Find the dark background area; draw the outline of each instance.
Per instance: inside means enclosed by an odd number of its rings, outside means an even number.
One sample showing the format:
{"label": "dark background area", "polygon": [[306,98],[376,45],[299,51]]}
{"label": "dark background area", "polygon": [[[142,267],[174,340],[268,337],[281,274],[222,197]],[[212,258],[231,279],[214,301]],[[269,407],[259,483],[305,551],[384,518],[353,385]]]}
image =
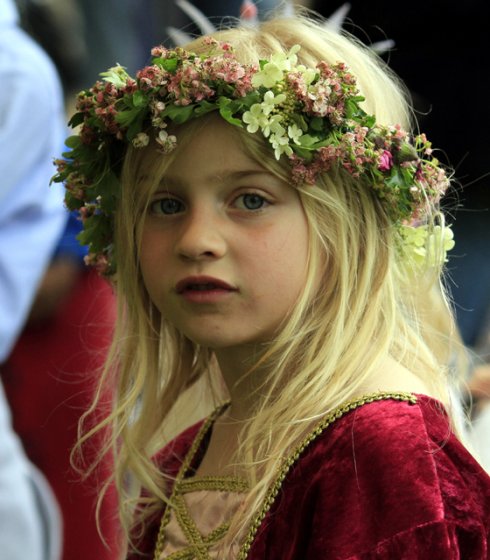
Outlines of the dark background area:
{"label": "dark background area", "polygon": [[[456,246],[450,254],[449,271],[449,287],[453,295],[458,320],[465,342],[473,346],[484,344],[489,332],[490,302],[490,148],[489,70],[490,38],[486,3],[481,0],[470,0],[459,2],[453,0],[397,3],[380,0],[350,2],[351,7],[344,28],[368,44],[389,38],[395,41],[395,48],[381,56],[402,79],[410,90],[420,129],[425,132],[435,148],[441,150],[440,160],[454,169],[454,186],[447,199],[449,220],[455,233]],[[344,2],[314,1],[312,7],[318,12],[327,17]]]}

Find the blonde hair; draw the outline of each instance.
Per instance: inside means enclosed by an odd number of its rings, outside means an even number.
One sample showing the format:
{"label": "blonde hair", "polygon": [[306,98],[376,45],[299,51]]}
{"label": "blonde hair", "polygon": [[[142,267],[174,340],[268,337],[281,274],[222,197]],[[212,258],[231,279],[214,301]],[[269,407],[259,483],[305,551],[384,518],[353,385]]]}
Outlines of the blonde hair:
{"label": "blonde hair", "polygon": [[[446,325],[454,325],[439,282],[439,271],[409,279],[396,250],[395,231],[381,202],[370,191],[345,174],[332,172],[321,177],[316,185],[298,188],[309,226],[308,280],[296,305],[259,361],[268,373],[263,382],[254,415],[243,426],[236,462],[246,469],[251,487],[244,506],[234,519],[227,538],[231,540],[241,534],[259,506],[285,455],[306,432],[313,421],[356,394],[363,382],[371,376],[382,359],[389,356],[429,382],[442,401],[447,402],[446,376],[450,336],[434,326],[425,315],[431,308],[430,298],[438,299]],[[123,524],[127,531],[157,508],[166,498],[167,480],[151,459],[163,443],[162,429],[177,412],[182,397],[191,386],[200,388],[207,411],[227,397],[213,353],[189,341],[161,316],[147,294],[138,265],[138,246],[142,219],[149,200],[149,188],[143,186],[145,176],[160,176],[174,156],[150,157],[146,150],[128,149],[122,177],[122,197],[116,217],[115,239],[117,272],[115,283],[119,313],[113,343],[102,378],[100,392],[107,383],[115,391],[112,412],[99,426],[84,436],[85,440],[99,427],[112,427],[107,446],[115,455],[115,481],[120,493]],[[240,62],[255,63],[275,52],[286,52],[295,44],[301,44],[300,63],[315,67],[318,61],[345,62],[357,78],[367,112],[376,115],[378,124],[398,124],[410,129],[410,111],[404,88],[381,60],[351,37],[333,32],[304,17],[268,20],[257,28],[235,28],[216,33],[216,39],[232,43]],[[275,161],[272,153],[264,163],[264,139],[233,128],[249,155],[286,180],[290,171],[284,163]],[[178,129],[179,146],[189,141],[194,130],[216,117],[202,117]],[[186,47],[197,53],[208,50],[200,38]],[[90,412],[97,409],[97,398]],[[137,502],[145,507],[134,509]]]}

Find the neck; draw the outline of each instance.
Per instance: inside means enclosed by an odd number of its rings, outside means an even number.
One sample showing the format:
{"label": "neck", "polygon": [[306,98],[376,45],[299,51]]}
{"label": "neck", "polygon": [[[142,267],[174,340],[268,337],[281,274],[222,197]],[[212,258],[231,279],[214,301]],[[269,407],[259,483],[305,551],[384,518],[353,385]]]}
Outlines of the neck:
{"label": "neck", "polygon": [[228,411],[228,416],[238,421],[244,420],[248,418],[252,412],[260,390],[260,386],[266,375],[265,367],[260,366],[256,367],[255,366],[264,352],[264,347],[259,345],[236,348],[215,351],[223,379],[227,387],[231,401],[231,405]]}

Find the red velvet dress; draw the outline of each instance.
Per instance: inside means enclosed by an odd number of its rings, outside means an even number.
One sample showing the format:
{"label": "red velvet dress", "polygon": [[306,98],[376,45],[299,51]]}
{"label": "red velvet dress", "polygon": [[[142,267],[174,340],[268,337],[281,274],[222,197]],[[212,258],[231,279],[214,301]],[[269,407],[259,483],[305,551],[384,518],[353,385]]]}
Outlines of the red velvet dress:
{"label": "red velvet dress", "polygon": [[[337,418],[323,426],[299,455],[280,484],[278,492],[255,532],[250,533],[250,546],[245,557],[249,560],[457,560],[481,560],[490,558],[490,478],[451,432],[447,417],[440,402],[419,394],[409,402],[383,394],[383,398],[343,411]],[[199,429],[199,424],[185,431],[160,453],[158,460],[162,469],[175,476]],[[147,555],[130,555],[131,560],[139,558],[152,558],[161,517],[157,517],[147,528],[139,549]],[[192,465],[196,467],[206,445],[205,437]]]}

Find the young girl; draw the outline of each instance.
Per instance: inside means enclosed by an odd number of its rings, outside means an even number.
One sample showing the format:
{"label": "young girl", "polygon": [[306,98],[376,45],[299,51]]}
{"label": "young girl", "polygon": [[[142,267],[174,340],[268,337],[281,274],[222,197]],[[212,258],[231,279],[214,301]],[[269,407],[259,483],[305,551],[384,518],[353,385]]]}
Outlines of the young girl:
{"label": "young girl", "polygon": [[[482,559],[489,555],[490,479],[457,438],[446,365],[454,358],[452,321],[438,280],[453,238],[438,205],[449,183],[425,136],[409,134],[409,112],[402,87],[379,60],[361,45],[303,17],[270,20],[256,28],[234,28],[198,39],[184,49],[154,48],[152,63],[132,78],[119,65],[103,74],[104,80],[80,95],[72,126],[82,125],[77,136],[71,138],[54,180],[66,182],[68,207],[80,209],[85,228],[80,240],[90,246],[89,262],[113,279],[120,309],[112,350],[100,385],[114,388],[113,408],[98,429],[111,428],[107,448],[114,452],[123,523],[127,530],[129,558],[184,559]],[[207,417],[168,442],[169,431],[192,423],[204,410]]]}

